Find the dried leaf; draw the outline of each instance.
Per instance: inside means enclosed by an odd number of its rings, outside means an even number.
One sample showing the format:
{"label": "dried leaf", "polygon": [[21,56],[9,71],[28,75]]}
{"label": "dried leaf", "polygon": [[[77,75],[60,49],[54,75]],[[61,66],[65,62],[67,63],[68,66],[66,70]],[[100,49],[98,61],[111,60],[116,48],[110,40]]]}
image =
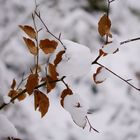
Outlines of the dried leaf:
{"label": "dried leaf", "polygon": [[98,80],[97,78],[98,74],[100,74],[103,67],[98,67],[96,71],[97,72],[93,74],[93,79],[96,84],[100,84],[100,83],[104,82],[105,79],[101,80]]}
{"label": "dried leaf", "polygon": [[25,86],[27,91],[30,96],[37,85],[38,87],[38,80],[39,82],[38,75],[39,74],[30,74],[28,78],[27,82]]}
{"label": "dried leaf", "polygon": [[[22,93],[24,94],[19,95],[17,99],[20,101],[24,100],[26,97],[26,93]],[[17,91],[18,93],[19,94],[24,90],[20,89]]]}
{"label": "dried leaf", "polygon": [[35,111],[38,107],[39,109],[39,110],[41,113],[41,117],[43,117],[47,112],[49,108],[49,99],[45,94],[38,90],[35,90],[34,93],[35,107]]}
{"label": "dried leaf", "polygon": [[14,78],[11,86],[11,89],[14,89],[16,85],[16,80]]}
{"label": "dried leaf", "polygon": [[72,95],[73,93],[71,89],[67,88],[68,89],[64,89],[61,95],[61,99],[60,104],[61,102],[62,107],[64,107],[64,98],[68,95]]}
{"label": "dried leaf", "polygon": [[62,58],[62,55],[66,52],[64,51],[60,51],[56,56],[55,60],[54,61],[55,66],[56,66],[61,62]]}
{"label": "dried leaf", "polygon": [[45,54],[52,53],[54,52],[58,44],[55,40],[43,39],[45,40],[40,40],[40,44],[39,45],[42,50]]}
{"label": "dried leaf", "polygon": [[57,80],[58,73],[56,71],[56,66],[50,63],[49,62],[48,67],[50,76],[53,80]]}
{"label": "dried leaf", "polygon": [[47,93],[51,92],[55,87],[56,86],[56,82],[52,82],[54,81],[48,74],[47,76],[42,78],[41,81],[47,82],[46,83]]}
{"label": "dried leaf", "polygon": [[54,81],[48,74],[46,78],[46,83],[47,93],[51,92],[55,87],[56,86],[56,82],[52,82],[50,81]]}
{"label": "dried leaf", "polygon": [[101,18],[98,23],[98,31],[99,33],[102,37],[107,34],[107,35],[111,36],[110,30],[111,26],[111,22],[109,18],[105,13]]}
{"label": "dried leaf", "polygon": [[26,25],[25,26],[19,25],[20,28],[31,38],[35,39],[37,34],[34,29],[33,27]]}
{"label": "dried leaf", "polygon": [[18,92],[17,91],[12,89],[12,90],[9,91],[8,96],[12,98],[13,98],[18,95]]}
{"label": "dried leaf", "polygon": [[23,37],[24,40],[31,54],[36,55],[37,55],[38,51],[36,46],[35,45],[34,41],[31,40],[31,39]]}

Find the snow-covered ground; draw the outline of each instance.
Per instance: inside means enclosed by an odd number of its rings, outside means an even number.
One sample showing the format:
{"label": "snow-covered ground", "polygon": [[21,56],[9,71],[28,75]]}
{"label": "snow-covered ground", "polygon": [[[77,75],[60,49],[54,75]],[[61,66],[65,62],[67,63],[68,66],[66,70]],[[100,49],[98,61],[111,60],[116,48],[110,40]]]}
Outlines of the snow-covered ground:
{"label": "snow-covered ground", "polygon": [[[72,81],[71,86],[74,92],[80,94],[93,114],[88,115],[91,124],[101,133],[89,132],[88,125],[84,130],[76,125],[71,118],[70,114],[62,108],[59,102],[59,96],[62,91],[62,87],[59,83],[57,89],[52,92],[49,96],[51,103],[49,111],[43,119],[40,118],[40,113],[34,110],[33,96],[28,98],[22,102],[16,102],[13,106],[12,104],[0,112],[4,114],[8,117],[7,123],[9,120],[17,127],[18,137],[24,140],[74,140],[93,140],[91,139],[100,140],[140,140],[140,96],[139,92],[127,85],[116,77],[111,74],[109,74],[107,79],[103,83],[96,86],[93,80],[92,76],[98,66],[93,66],[91,71],[85,76]],[[24,2],[19,0],[1,0],[0,3],[0,102],[4,102],[2,96],[7,95],[11,82],[15,78],[20,79],[23,72],[27,73],[33,61],[33,59],[28,52],[23,42],[21,33],[18,27],[19,24],[32,24],[31,17],[31,13],[34,8],[34,1],[24,0]],[[93,59],[97,57],[99,48],[101,48],[101,44],[97,28],[98,21],[103,14],[103,12],[94,11],[89,13],[82,8],[87,5],[87,0],[39,0],[41,15],[51,31],[57,35],[61,32],[63,39],[67,39],[75,41],[89,47],[92,52]],[[139,37],[140,35],[140,1],[136,0],[115,0],[111,5],[111,10],[110,17],[112,21],[112,28],[111,30],[114,38],[121,42],[130,38]],[[121,46],[119,47],[120,51],[115,54],[110,54],[105,57],[100,59],[100,62],[125,79],[133,79],[131,82],[138,87],[140,86],[140,62],[139,64],[140,56],[139,57],[140,49],[140,41],[135,41]],[[2,130],[2,125],[0,121],[0,135]],[[45,60],[46,57],[43,55],[42,60]]]}

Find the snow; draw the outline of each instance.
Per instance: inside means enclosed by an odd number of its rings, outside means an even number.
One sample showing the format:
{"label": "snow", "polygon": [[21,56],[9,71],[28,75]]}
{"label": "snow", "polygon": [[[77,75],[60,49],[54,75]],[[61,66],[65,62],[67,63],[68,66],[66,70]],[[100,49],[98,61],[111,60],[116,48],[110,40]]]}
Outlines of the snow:
{"label": "snow", "polygon": [[108,54],[112,54],[116,51],[118,51],[116,50],[120,48],[120,42],[118,40],[114,39],[113,39],[111,43],[109,43],[106,45],[104,45],[102,49],[103,51],[104,52]]}
{"label": "snow", "polygon": [[109,73],[104,67],[100,67],[102,68],[98,71],[100,72],[96,74],[95,78],[95,82],[99,83],[98,82],[100,83],[101,81],[101,83],[105,81],[108,77]]}
{"label": "snow", "polygon": [[83,101],[78,94],[74,93],[76,94],[68,95],[64,98],[64,108],[70,113],[73,120],[79,127],[85,128],[87,122],[86,117],[87,112],[87,108],[86,108],[84,103],[83,102]]}
{"label": "snow", "polygon": [[10,102],[11,98],[9,96],[5,95],[4,97],[3,95],[3,100],[5,104],[11,103]]}
{"label": "snow", "polygon": [[56,69],[59,74],[60,77],[65,76],[67,77],[72,76],[74,78],[82,76],[88,73],[91,69],[92,56],[90,51],[89,48],[83,45],[73,42],[69,40],[62,40],[62,41],[64,45],[65,47],[66,45],[66,52],[63,54],[61,62],[59,63]]}
{"label": "snow", "polygon": [[0,131],[0,139],[7,138],[7,137],[11,137],[16,138],[17,136],[17,131],[15,127],[7,118],[5,118],[7,117],[2,114],[0,114],[0,128],[1,126]]}
{"label": "snow", "polygon": [[[91,115],[88,117],[95,128],[101,132],[98,135],[94,133],[90,133],[85,129],[83,130],[76,126],[73,122],[69,113],[63,109],[60,105],[58,97],[61,92],[61,83],[58,83],[57,88],[48,96],[52,96],[50,108],[48,114],[41,120],[39,112],[35,112],[33,106],[34,103],[32,97],[27,98],[25,101],[16,103],[5,109],[3,111],[14,124],[19,131],[19,138],[29,140],[33,139],[36,140],[40,139],[43,140],[49,139],[58,140],[66,139],[83,140],[87,139],[91,140],[95,139],[100,140],[139,140],[140,138],[139,128],[140,124],[140,99],[139,92],[135,90],[114,76],[109,74],[109,79],[99,85],[95,85],[92,78],[93,72],[96,68],[95,64],[89,74],[71,80],[71,85],[72,89],[86,100],[90,107]],[[33,11],[34,5],[32,1],[26,0],[22,4],[19,0],[9,1],[4,1],[0,1],[0,30],[1,28],[0,38],[0,103],[3,103],[3,96],[7,95],[12,79],[15,78],[19,81],[22,79],[20,73],[27,72],[27,69],[31,68],[31,63],[34,60],[28,54],[27,50],[22,41],[21,33],[19,34],[18,24],[32,24],[31,19],[31,12]],[[88,12],[83,8],[85,0],[70,1],[60,0],[62,1],[40,0],[41,15],[47,25],[52,32],[57,36],[61,32],[63,38],[74,41],[89,47],[92,51],[92,56],[98,55],[98,50],[102,47],[97,30],[98,20],[104,12],[95,12],[97,11]],[[139,23],[140,23],[139,14],[140,1],[136,0],[116,0],[111,4],[110,17],[112,24],[111,31],[112,35],[117,34],[120,41],[126,40],[130,38],[139,37],[140,28]],[[100,59],[100,62],[121,76],[126,79],[133,79],[130,82],[139,87],[139,81],[135,75],[135,73],[140,71],[139,57],[140,47],[139,48],[140,42],[138,41],[119,46],[119,51],[114,55],[108,55]],[[112,45],[111,50],[106,47],[105,51],[112,53],[119,45]],[[46,64],[46,56],[42,58]],[[44,37],[49,36],[45,34]],[[75,116],[76,121],[78,121]]]}

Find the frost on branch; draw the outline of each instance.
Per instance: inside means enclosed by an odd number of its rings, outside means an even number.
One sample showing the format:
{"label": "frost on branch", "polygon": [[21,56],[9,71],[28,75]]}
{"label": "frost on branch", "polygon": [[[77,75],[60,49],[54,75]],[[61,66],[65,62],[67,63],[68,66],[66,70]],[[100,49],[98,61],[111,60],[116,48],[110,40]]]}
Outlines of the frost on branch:
{"label": "frost on branch", "polygon": [[[66,48],[65,52],[64,49],[62,46],[57,47],[59,48],[57,49],[56,49],[55,53],[51,55],[50,61],[54,61],[55,64],[57,64],[56,70],[60,77],[64,76],[69,77],[67,76],[72,76],[74,78],[82,76],[89,72],[91,68],[92,58],[91,52],[90,52],[89,48],[83,45],[67,40],[62,40],[63,43]],[[56,59],[57,58],[59,59]]]}
{"label": "frost on branch", "polygon": [[5,139],[3,138],[7,139],[5,138],[10,137],[16,138],[17,136],[17,131],[15,127],[6,117],[7,116],[5,116],[1,114],[0,115],[0,139]]}

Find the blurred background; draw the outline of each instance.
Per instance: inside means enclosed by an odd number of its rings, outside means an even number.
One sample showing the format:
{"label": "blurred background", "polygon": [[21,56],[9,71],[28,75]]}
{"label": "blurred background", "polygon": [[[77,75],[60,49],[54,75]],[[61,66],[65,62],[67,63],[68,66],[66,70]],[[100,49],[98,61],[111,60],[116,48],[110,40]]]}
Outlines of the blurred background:
{"label": "blurred background", "polygon": [[[41,120],[39,112],[34,112],[34,106],[33,97],[30,97],[21,102],[16,102],[16,104],[6,107],[2,112],[8,117],[18,130],[18,135],[21,139],[26,140],[94,140],[140,140],[140,92],[139,92],[127,85],[122,81],[110,74],[105,82],[97,86],[92,79],[92,74],[96,71],[96,66],[93,66],[91,72],[84,77],[82,77],[73,81],[73,88],[82,95],[84,99],[85,99],[91,113],[89,116],[91,123],[101,133],[89,132],[88,127],[84,130],[76,126],[72,120],[68,112],[66,111],[60,106],[59,101],[60,90],[61,86],[58,85],[56,90],[50,95],[51,105],[48,114]],[[62,38],[72,40],[85,45],[89,47],[93,55],[93,60],[97,57],[99,48],[101,49],[102,41],[98,33],[97,27],[99,19],[107,9],[107,0],[37,0],[42,17],[45,22],[51,31],[56,35],[62,34]],[[31,15],[35,7],[34,0],[0,0],[0,103],[3,103],[3,96],[7,95],[12,79],[15,78],[20,82],[23,72],[27,73],[34,60],[29,53],[22,39],[22,34],[18,26],[20,24],[28,24],[33,25]],[[110,14],[110,18],[112,22],[112,30],[113,37],[120,41],[122,41],[140,36],[140,1],[136,0],[115,0],[111,5]],[[119,52],[113,55],[109,55],[100,60],[100,62],[121,76],[126,79],[134,79],[130,82],[140,88],[140,41],[137,41],[126,44],[121,47]],[[46,56],[42,56],[42,60],[46,60]]]}

